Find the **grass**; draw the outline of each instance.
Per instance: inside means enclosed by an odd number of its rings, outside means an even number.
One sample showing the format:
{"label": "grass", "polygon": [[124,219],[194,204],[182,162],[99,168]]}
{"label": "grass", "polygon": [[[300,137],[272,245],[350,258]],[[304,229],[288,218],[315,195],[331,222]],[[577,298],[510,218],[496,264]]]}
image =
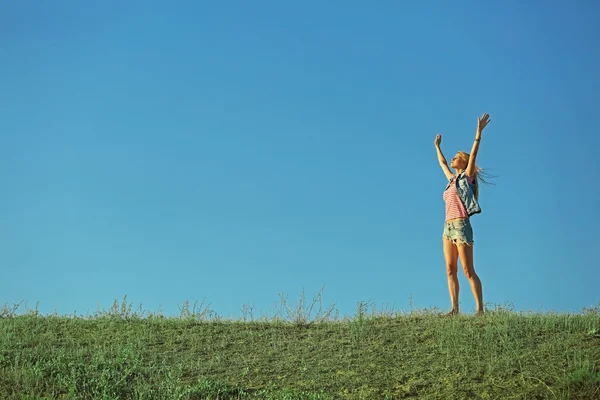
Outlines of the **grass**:
{"label": "grass", "polygon": [[380,311],[359,302],[355,317],[342,319],[333,315],[334,307],[322,308],[320,296],[310,304],[303,301],[291,308],[283,295],[276,315],[255,319],[251,307],[244,306],[244,317],[238,320],[221,319],[204,303],[191,308],[184,302],[179,318],[133,310],[125,298],[110,309],[91,316],[42,315],[34,309],[17,315],[17,306],[0,308],[0,399],[367,399],[600,399],[600,306],[575,314],[547,313],[517,313],[506,307],[495,306],[483,316],[461,315],[451,318],[443,317],[435,310],[403,312]]}

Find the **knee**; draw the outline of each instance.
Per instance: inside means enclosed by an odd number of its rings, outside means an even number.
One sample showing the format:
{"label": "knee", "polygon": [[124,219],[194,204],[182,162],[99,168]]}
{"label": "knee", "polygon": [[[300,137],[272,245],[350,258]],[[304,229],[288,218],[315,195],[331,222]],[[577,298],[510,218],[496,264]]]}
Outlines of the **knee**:
{"label": "knee", "polygon": [[477,278],[477,274],[475,272],[472,268],[463,268],[464,273],[467,278],[468,279],[470,280],[474,278]]}
{"label": "knee", "polygon": [[456,264],[448,263],[446,265],[446,271],[448,276],[451,277],[456,277],[457,275],[457,269],[458,269]]}

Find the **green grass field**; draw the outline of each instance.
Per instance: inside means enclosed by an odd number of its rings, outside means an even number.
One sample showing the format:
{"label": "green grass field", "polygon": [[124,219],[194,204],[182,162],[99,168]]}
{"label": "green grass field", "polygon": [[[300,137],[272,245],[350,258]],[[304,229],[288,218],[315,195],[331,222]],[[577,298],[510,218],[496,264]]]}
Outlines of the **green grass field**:
{"label": "green grass field", "polygon": [[575,314],[549,313],[517,313],[506,307],[494,307],[483,316],[465,315],[448,318],[433,310],[401,312],[377,311],[360,302],[353,318],[336,318],[331,307],[326,309],[305,302],[291,308],[283,298],[277,313],[270,317],[254,318],[251,308],[245,306],[243,319],[231,320],[220,318],[204,305],[194,309],[184,304],[179,318],[133,310],[124,298],[110,309],[91,316],[40,315],[35,309],[20,313],[6,305],[0,314],[0,399],[8,399],[418,399],[600,399],[600,306]]}

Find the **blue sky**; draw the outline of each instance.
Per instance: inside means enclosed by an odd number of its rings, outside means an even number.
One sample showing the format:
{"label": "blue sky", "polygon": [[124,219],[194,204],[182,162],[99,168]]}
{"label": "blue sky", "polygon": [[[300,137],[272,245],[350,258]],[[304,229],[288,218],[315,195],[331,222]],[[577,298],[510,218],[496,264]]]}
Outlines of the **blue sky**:
{"label": "blue sky", "polygon": [[[243,303],[253,305],[256,313],[272,313],[280,292],[297,301],[303,287],[310,298],[324,285],[324,303],[335,303],[341,314],[354,314],[358,300],[401,310],[429,307],[450,307],[442,249],[444,175],[438,166],[433,141],[437,132],[443,135],[442,148],[449,160],[457,150],[470,151],[478,116],[487,111],[493,120],[483,133],[478,163],[498,177],[480,193],[482,213],[472,218],[475,237],[475,267],[482,281],[485,303],[512,304],[519,311],[577,311],[600,302],[598,260],[599,214],[597,113],[600,63],[600,6],[595,2],[410,2],[211,2],[54,2],[12,1],[0,4],[0,177],[3,189],[0,198],[0,303],[24,301],[46,313],[92,313],[123,297],[147,310],[176,314],[183,301],[206,300],[221,317],[238,316]],[[474,299],[461,271],[461,309],[474,311]]]}

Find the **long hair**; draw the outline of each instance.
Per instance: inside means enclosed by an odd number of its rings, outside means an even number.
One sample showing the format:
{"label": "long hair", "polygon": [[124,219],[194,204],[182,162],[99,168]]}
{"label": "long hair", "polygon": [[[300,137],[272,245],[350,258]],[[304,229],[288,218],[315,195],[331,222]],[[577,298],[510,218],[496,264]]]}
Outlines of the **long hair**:
{"label": "long hair", "polygon": [[[493,185],[493,183],[486,180],[495,176],[489,174],[482,168],[476,165],[475,172],[475,177],[474,194],[476,199],[478,200],[479,192],[479,184],[481,183],[489,185]],[[462,151],[458,151],[461,157],[468,165],[469,157],[470,159],[470,154]]]}

